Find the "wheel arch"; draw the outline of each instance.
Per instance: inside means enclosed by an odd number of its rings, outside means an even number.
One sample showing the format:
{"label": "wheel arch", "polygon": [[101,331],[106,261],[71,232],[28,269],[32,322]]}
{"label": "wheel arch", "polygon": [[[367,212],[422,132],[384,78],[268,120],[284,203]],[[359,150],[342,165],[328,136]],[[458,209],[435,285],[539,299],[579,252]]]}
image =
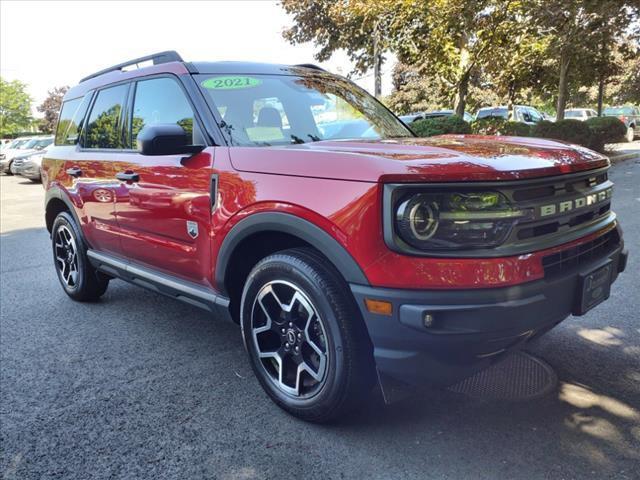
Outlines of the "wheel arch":
{"label": "wheel arch", "polygon": [[367,278],[355,260],[341,244],[323,229],[308,221],[291,214],[276,212],[262,212],[250,215],[234,226],[225,237],[219,250],[215,267],[215,280],[218,290],[232,301],[241,283],[254,265],[265,256],[285,249],[306,246],[314,248],[334,266],[347,282],[365,285],[369,285]]}
{"label": "wheel arch", "polygon": [[63,211],[68,211],[73,217],[79,229],[81,229],[81,225],[74,206],[69,198],[60,187],[55,186],[48,189],[45,195],[45,221],[47,230],[51,233],[56,216]]}

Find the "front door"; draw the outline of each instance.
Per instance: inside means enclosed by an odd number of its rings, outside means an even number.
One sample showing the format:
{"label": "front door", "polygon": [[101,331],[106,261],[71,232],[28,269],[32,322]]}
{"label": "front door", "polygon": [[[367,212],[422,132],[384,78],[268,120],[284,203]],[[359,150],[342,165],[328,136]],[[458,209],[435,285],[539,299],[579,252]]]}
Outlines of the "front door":
{"label": "front door", "polygon": [[[204,285],[210,285],[211,264],[210,251],[211,205],[211,179],[214,148],[210,148],[190,158],[184,155],[144,156],[134,151],[123,156],[116,175],[120,180],[116,192],[116,207],[118,224],[122,235],[122,247],[126,256],[133,262]],[[176,123],[193,135],[199,128],[191,105],[176,78],[165,76],[136,82],[129,130],[131,146],[135,146],[136,136],[144,126],[156,123]]]}

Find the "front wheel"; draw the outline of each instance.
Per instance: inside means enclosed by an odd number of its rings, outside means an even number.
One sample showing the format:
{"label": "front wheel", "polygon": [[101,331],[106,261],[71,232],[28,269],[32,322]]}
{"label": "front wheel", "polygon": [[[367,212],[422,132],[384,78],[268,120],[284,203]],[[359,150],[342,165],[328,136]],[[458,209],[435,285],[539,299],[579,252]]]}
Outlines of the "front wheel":
{"label": "front wheel", "polygon": [[81,236],[79,228],[71,215],[67,212],[61,212],[54,221],[52,229],[52,246],[54,262],[58,278],[66,294],[73,299],[79,301],[94,301],[104,294],[108,286],[109,277],[95,270],[90,263],[86,254],[86,247]]}
{"label": "front wheel", "polygon": [[258,263],[249,275],[244,288],[241,304],[241,322],[243,337],[253,369],[263,388],[275,403],[288,412],[302,419],[317,422],[326,422],[341,416],[359,404],[370,391],[375,379],[371,345],[359,312],[349,291],[348,286],[339,273],[314,251],[309,249],[293,249],[271,255]]}

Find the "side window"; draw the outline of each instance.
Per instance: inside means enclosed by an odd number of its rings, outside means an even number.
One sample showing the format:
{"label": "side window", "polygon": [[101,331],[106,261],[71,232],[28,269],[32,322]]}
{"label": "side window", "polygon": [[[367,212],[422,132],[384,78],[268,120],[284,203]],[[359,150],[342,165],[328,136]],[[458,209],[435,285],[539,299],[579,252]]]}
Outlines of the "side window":
{"label": "side window", "polygon": [[537,122],[538,122],[544,119],[543,118],[541,114],[535,109],[533,108],[529,108],[531,109],[528,109],[532,119],[532,121]]}
{"label": "side window", "polygon": [[194,113],[183,91],[176,81],[170,78],[157,78],[148,80],[140,81],[136,84],[135,97],[131,125],[131,145],[135,146],[138,133],[147,125],[167,123],[174,123],[179,125],[189,134],[193,137]]}
{"label": "side window", "polygon": [[62,106],[60,115],[57,126],[55,137],[55,145],[74,145],[78,143],[79,135],[82,129],[82,123],[85,116],[89,101],[90,95],[89,95],[64,102]]}
{"label": "side window", "polygon": [[87,121],[85,148],[119,149],[123,147],[120,124],[121,120],[121,115],[128,87],[127,83],[101,90],[97,93],[97,97]]}

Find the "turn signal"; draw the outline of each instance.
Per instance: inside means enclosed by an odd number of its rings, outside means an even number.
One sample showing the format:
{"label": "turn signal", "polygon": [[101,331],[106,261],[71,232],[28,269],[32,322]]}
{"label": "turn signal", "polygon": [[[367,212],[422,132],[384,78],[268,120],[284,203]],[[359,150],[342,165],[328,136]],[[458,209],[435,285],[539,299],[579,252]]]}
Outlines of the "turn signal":
{"label": "turn signal", "polygon": [[393,315],[392,314],[392,303],[387,301],[377,300],[365,298],[365,303],[367,310],[371,313],[389,316]]}

